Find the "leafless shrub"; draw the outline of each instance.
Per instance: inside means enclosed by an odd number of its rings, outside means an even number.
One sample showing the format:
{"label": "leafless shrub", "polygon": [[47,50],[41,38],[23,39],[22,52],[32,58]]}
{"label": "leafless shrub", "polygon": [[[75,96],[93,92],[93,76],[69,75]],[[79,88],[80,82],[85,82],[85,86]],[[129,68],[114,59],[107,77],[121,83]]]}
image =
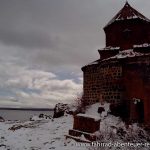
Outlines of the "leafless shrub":
{"label": "leafless shrub", "polygon": [[[148,133],[145,130],[138,126],[131,125],[130,127],[125,129],[123,128],[117,128],[117,132],[115,133],[106,128],[106,131],[100,132],[99,133],[98,137],[96,142],[100,143],[104,143],[108,144],[109,143],[113,143],[113,144],[118,142],[119,143],[144,143],[148,143],[149,137]],[[126,146],[122,147],[118,145],[119,146],[102,146],[96,145],[98,146],[92,146],[88,149],[91,150],[123,150],[146,150],[149,148],[147,147],[143,147],[142,145],[138,147],[134,146],[136,147],[130,146]]]}
{"label": "leafless shrub", "polygon": [[77,97],[75,100],[76,106],[77,106],[76,113],[84,113],[86,109],[86,106],[85,101],[83,97],[83,94],[81,97]]}

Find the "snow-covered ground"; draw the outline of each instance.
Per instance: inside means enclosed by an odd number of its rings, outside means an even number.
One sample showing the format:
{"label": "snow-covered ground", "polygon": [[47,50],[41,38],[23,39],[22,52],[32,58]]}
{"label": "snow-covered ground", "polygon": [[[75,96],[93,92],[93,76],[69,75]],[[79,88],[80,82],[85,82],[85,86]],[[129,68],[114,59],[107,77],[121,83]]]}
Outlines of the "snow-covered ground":
{"label": "snow-covered ground", "polygon": [[[111,149],[113,150],[120,149],[125,150],[132,149],[139,149],[136,147],[123,147],[119,148],[113,147],[94,147],[87,145],[84,143],[78,143],[72,139],[66,139],[65,135],[67,135],[69,130],[73,128],[73,115],[66,115],[60,118],[52,119],[40,119],[37,117],[33,117],[34,121],[18,122],[14,122],[8,121],[4,122],[0,122],[0,150],[57,150],[105,150]],[[147,143],[150,141],[146,132],[135,124],[131,125],[127,127],[122,120],[118,117],[113,116],[109,114],[109,104],[103,104],[105,105],[95,104],[87,108],[85,116],[91,115],[96,117],[100,117],[101,120],[100,125],[100,130],[95,133],[98,138],[98,142],[108,143],[112,142],[113,143],[119,142],[120,143],[126,143],[128,142],[137,144],[138,143]],[[97,111],[99,106],[104,107],[105,111],[100,115]],[[148,150],[150,147],[140,147],[140,150]],[[82,134],[81,138],[84,138]]]}
{"label": "snow-covered ground", "polygon": [[[80,147],[76,146],[76,142],[74,140],[68,139],[66,141],[65,135],[68,134],[68,129],[72,129],[73,123],[73,119],[71,115],[70,115],[52,120],[39,120],[35,119],[35,121],[29,121],[24,123],[8,122],[1,122],[0,125],[0,150],[48,150],[52,149],[57,150],[84,150],[88,147]],[[18,126],[22,125],[22,127],[15,130],[10,130],[11,127],[15,126],[15,128],[20,127]]]}

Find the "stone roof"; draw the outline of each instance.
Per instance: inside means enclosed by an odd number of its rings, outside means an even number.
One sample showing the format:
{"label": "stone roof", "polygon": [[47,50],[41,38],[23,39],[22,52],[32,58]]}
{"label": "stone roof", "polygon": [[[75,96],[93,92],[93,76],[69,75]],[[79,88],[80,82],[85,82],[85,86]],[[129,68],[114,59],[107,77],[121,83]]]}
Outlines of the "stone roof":
{"label": "stone roof", "polygon": [[145,55],[143,54],[138,52],[134,52],[133,49],[129,49],[127,50],[121,51],[116,55],[112,57],[110,57],[106,59],[105,59],[101,61],[112,59],[119,59],[131,57],[141,56]]}
{"label": "stone roof", "polygon": [[129,58],[138,57],[150,56],[150,53],[146,54],[141,53],[137,52],[133,52],[135,51],[132,49],[127,49],[129,50],[120,51],[117,55],[104,59],[103,60],[99,59],[88,64],[82,67],[82,69],[85,67],[95,65],[101,64],[99,63],[107,61],[112,60],[116,60]]}
{"label": "stone roof", "polygon": [[110,46],[103,48],[99,49],[99,51],[110,50],[120,50],[120,47],[117,47]]}
{"label": "stone roof", "polygon": [[150,20],[136,10],[134,8],[130,6],[128,2],[126,2],[124,6],[115,16],[114,18],[113,16],[113,19],[109,21],[109,23],[103,28],[105,28],[111,24],[116,21],[122,20],[137,19],[137,18],[143,20],[144,20],[148,22],[150,22]]}

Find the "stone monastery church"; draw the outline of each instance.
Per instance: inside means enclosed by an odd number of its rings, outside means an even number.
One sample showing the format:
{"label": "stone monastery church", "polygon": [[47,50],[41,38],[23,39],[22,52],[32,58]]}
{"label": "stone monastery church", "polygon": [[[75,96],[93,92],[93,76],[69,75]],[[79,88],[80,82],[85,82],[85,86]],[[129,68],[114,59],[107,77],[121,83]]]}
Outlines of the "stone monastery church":
{"label": "stone monastery church", "polygon": [[108,102],[114,107],[120,107],[122,111],[124,117],[131,121],[137,121],[145,123],[150,125],[150,20],[144,16],[136,10],[130,6],[127,1],[123,8],[115,16],[104,28],[106,36],[106,47],[98,50],[101,58],[83,67],[82,68],[84,78],[83,93],[83,104],[88,105],[98,102]]}

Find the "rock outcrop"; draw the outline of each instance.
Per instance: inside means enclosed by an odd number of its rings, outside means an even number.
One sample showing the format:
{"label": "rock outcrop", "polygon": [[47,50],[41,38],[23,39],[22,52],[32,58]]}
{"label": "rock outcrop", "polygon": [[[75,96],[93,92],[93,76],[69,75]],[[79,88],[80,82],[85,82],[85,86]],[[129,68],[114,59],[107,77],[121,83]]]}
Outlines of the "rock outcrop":
{"label": "rock outcrop", "polygon": [[70,109],[69,108],[67,104],[59,103],[55,105],[53,118],[58,118],[64,116],[65,112],[66,112]]}
{"label": "rock outcrop", "polygon": [[0,122],[4,122],[5,121],[3,117],[0,116]]}

